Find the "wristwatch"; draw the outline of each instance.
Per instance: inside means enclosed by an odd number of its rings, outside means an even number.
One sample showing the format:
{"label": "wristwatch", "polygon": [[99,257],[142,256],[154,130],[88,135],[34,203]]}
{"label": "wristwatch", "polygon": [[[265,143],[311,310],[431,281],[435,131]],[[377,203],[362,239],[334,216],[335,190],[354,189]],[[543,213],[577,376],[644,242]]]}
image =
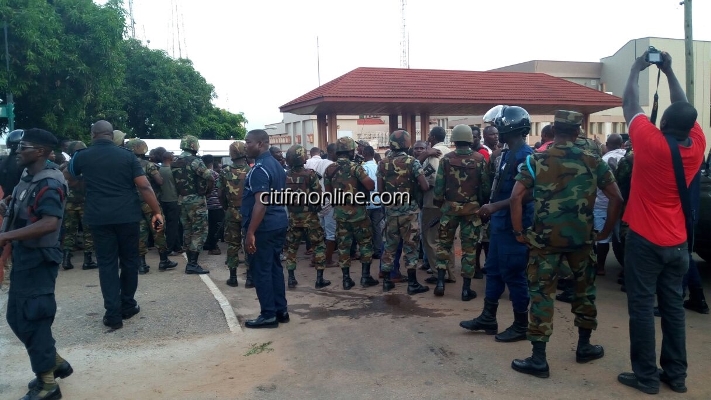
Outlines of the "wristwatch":
{"label": "wristwatch", "polygon": [[513,230],[514,235],[517,237],[521,236],[524,234],[522,233],[524,232],[520,231]]}

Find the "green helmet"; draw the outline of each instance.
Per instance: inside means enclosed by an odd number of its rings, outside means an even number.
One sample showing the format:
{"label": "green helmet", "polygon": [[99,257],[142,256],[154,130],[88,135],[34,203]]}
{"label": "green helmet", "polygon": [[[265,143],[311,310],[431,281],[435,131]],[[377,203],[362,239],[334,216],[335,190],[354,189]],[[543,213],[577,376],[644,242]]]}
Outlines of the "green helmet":
{"label": "green helmet", "polygon": [[70,156],[73,156],[76,151],[81,149],[85,149],[88,147],[81,141],[73,141],[69,143],[67,147],[67,151]]}
{"label": "green helmet", "polygon": [[407,131],[403,130],[396,130],[391,134],[389,138],[390,144],[390,148],[394,150],[408,150],[411,146],[411,140],[410,135]]}
{"label": "green helmet", "polygon": [[246,150],[245,142],[238,140],[231,143],[229,149],[230,159],[236,159],[245,158],[247,157]]}
{"label": "green helmet", "polygon": [[186,136],[182,138],[180,144],[180,148],[181,150],[198,152],[199,148],[199,140],[194,136],[190,135],[186,135]]}
{"label": "green helmet", "polygon": [[119,146],[123,146],[124,144],[124,139],[126,135],[125,133],[119,130],[114,130],[113,133],[113,141],[115,145]]}
{"label": "green helmet", "polygon": [[462,142],[473,143],[473,134],[472,129],[467,125],[461,124],[454,127],[451,134],[450,141],[453,142]]}
{"label": "green helmet", "polygon": [[148,150],[147,144],[142,140],[140,139],[131,139],[126,143],[125,147],[130,150],[135,154],[141,156],[146,154]]}
{"label": "green helmet", "polygon": [[307,158],[307,154],[306,149],[302,146],[297,144],[290,147],[287,152],[285,157],[287,165],[292,168],[295,167],[299,167],[303,166],[306,162]]}
{"label": "green helmet", "polygon": [[336,141],[336,152],[342,152],[353,151],[356,149],[356,145],[354,141],[351,137],[345,136],[340,138]]}

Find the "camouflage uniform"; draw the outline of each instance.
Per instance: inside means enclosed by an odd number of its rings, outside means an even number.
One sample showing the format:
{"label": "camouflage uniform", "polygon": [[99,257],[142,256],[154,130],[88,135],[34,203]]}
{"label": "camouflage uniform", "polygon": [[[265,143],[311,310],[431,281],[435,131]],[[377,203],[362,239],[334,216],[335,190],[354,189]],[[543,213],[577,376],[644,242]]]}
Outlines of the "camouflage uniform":
{"label": "camouflage uniform", "polygon": [[197,262],[199,254],[202,249],[207,237],[208,222],[207,217],[207,208],[205,196],[215,181],[210,170],[206,167],[201,158],[195,155],[199,149],[198,139],[193,136],[189,135],[181,139],[181,149],[184,150],[179,157],[171,166],[181,205],[181,214],[180,219],[184,232],[183,239],[189,255],[189,259],[186,268],[186,274],[210,272],[203,269]]}
{"label": "camouflage uniform", "polygon": [[531,341],[547,342],[552,333],[553,299],[558,278],[570,271],[574,278],[575,289],[572,310],[575,315],[575,326],[593,330],[597,327],[595,299],[596,295],[595,279],[596,273],[596,259],[592,251],[593,239],[593,209],[597,188],[602,189],[615,180],[607,164],[602,159],[570,142],[553,144],[547,152],[535,154],[527,158],[526,166],[515,178],[528,189],[533,189],[535,212],[533,227],[525,233],[531,247],[528,266],[529,291],[531,298],[530,319],[527,337]]}
{"label": "camouflage uniform", "polygon": [[[380,283],[371,277],[369,271],[373,253],[372,244],[372,233],[371,222],[366,211],[365,204],[355,204],[350,197],[344,199],[346,204],[337,204],[336,198],[331,203],[334,209],[334,218],[337,223],[338,251],[339,257],[338,262],[343,272],[343,279],[344,289],[349,290],[354,284],[349,275],[350,263],[350,248],[353,238],[357,242],[360,248],[363,275],[361,279],[361,286],[372,286]],[[355,150],[355,144],[350,137],[342,137],[336,142],[338,157],[337,161],[328,166],[324,173],[324,186],[331,189],[332,193],[339,190],[344,194],[350,193],[354,195],[360,191],[359,186],[362,182],[369,178],[362,166],[350,160],[345,152]]]}

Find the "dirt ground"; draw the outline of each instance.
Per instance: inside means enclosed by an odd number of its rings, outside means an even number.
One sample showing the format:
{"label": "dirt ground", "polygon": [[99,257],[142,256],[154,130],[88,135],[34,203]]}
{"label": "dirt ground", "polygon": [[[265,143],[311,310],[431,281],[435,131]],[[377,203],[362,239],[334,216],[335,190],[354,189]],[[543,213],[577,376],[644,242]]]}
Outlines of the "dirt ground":
{"label": "dirt ground", "polygon": [[[71,362],[75,374],[59,382],[65,399],[285,399],[370,399],[374,398],[405,399],[451,398],[510,399],[525,397],[555,399],[596,399],[641,398],[645,395],[616,382],[617,373],[630,370],[626,296],[615,282],[619,267],[611,254],[608,260],[608,275],[598,279],[599,328],[593,335],[592,342],[605,346],[605,358],[585,365],[576,364],[574,357],[577,334],[568,303],[556,303],[555,330],[547,351],[552,377],[541,379],[517,373],[510,368],[511,359],[530,356],[530,342],[496,343],[491,336],[469,332],[458,326],[459,321],[475,317],[482,310],[484,280],[472,282],[480,297],[465,303],[459,299],[461,280],[447,286],[444,298],[437,298],[430,292],[414,296],[406,295],[406,284],[398,284],[395,290],[383,295],[380,287],[341,290],[340,269],[328,269],[325,275],[333,284],[322,290],[314,290],[315,271],[308,267],[307,257],[301,255],[297,271],[298,287],[287,292],[291,322],[271,330],[245,330],[244,321],[259,314],[255,289],[244,289],[243,269],[239,271],[239,288],[230,288],[224,283],[228,276],[223,256],[209,256],[203,253],[199,262],[211,270],[209,277],[228,300],[242,327],[231,333],[217,300],[199,277],[183,274],[185,259],[172,258],[181,265],[174,271],[157,272],[157,254],[149,253],[150,273],[139,278],[138,300],[142,312],[126,322],[121,330],[109,331],[101,323],[103,311],[97,271],[61,270],[57,285],[58,313],[53,327],[59,353]],[[711,368],[711,316],[687,311],[687,347],[689,362],[686,399],[711,399],[711,385],[706,377]],[[0,399],[21,398],[32,375],[26,352],[2,318],[0,325]],[[503,331],[514,319],[505,293],[499,308],[499,328]],[[663,385],[658,398],[680,398]],[[0,307],[4,315],[8,289],[0,291]],[[710,265],[700,262],[708,289]],[[353,261],[354,279],[359,277],[360,265]],[[419,270],[420,282],[428,275]],[[81,264],[78,251],[73,260]]]}

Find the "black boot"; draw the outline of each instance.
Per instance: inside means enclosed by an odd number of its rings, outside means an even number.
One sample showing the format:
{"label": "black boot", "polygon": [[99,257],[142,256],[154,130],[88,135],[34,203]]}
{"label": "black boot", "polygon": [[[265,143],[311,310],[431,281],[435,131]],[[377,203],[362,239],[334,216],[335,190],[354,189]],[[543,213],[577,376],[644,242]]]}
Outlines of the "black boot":
{"label": "black boot", "polygon": [[229,278],[226,282],[227,285],[233,287],[238,287],[238,283],[236,271],[236,268],[233,268],[229,269],[229,274],[230,272]]}
{"label": "black boot", "polygon": [[567,279],[561,284],[559,280],[559,287],[563,286],[563,292],[562,292],[556,296],[556,300],[567,303],[572,303],[574,296],[574,281]]}
{"label": "black boot", "polygon": [[202,268],[198,263],[199,252],[192,251],[188,251],[188,262],[186,265],[185,274],[206,274],[210,272]]}
{"label": "black boot", "polygon": [[532,342],[533,348],[532,356],[523,360],[519,359],[513,360],[511,365],[513,369],[519,372],[535,376],[541,378],[549,378],[549,366],[546,360],[545,347],[546,349],[546,342]]}
{"label": "black boot", "polygon": [[288,270],[288,288],[294,288],[298,285],[298,281],[296,279],[294,275],[295,270]]}
{"label": "black boot", "polygon": [[471,284],[471,279],[467,278],[463,278],[463,282],[462,291],[461,297],[462,301],[469,301],[476,298],[477,297],[477,293],[473,290],[472,290],[470,286]]}
{"label": "black boot", "polygon": [[71,262],[72,255],[72,251],[68,250],[64,250],[64,255],[62,263],[63,270],[67,270],[75,268]]}
{"label": "black boot", "polygon": [[318,271],[317,269],[317,277],[316,281],[315,286],[316,289],[320,289],[328,286],[332,283],[329,281],[324,279],[323,276],[324,271],[323,269],[319,269]]}
{"label": "black boot", "polygon": [[162,251],[164,252],[159,252],[160,261],[159,266],[159,271],[165,271],[165,270],[174,268],[178,266],[177,262],[173,262],[168,259],[168,252],[166,251]]}
{"label": "black boot", "polygon": [[417,280],[416,273],[416,269],[407,269],[408,281],[408,287],[407,291],[408,295],[412,295],[429,291],[429,287],[420,284]]}
{"label": "black boot", "polygon": [[434,290],[434,295],[436,296],[440,296],[440,297],[444,295],[445,283],[445,278],[446,270],[444,269],[438,269],[437,272],[437,281],[436,286]]}
{"label": "black boot", "polygon": [[351,269],[348,267],[345,268],[342,268],[343,279],[342,283],[344,291],[345,290],[349,290],[356,285],[352,279],[351,279],[349,271]]}
{"label": "black boot", "polygon": [[383,281],[383,292],[387,292],[394,288],[395,288],[395,284],[391,281],[390,276],[390,271],[382,271]]}
{"label": "black boot", "polygon": [[138,273],[142,275],[145,274],[146,274],[149,272],[150,268],[146,263],[145,259],[145,255],[141,256],[140,257],[140,263],[138,269]]}
{"label": "black boot", "polygon": [[703,314],[709,314],[710,310],[705,298],[702,287],[697,288],[689,288],[689,299],[683,302],[684,308]]}
{"label": "black boot", "polygon": [[93,261],[92,252],[84,252],[84,261],[82,267],[83,270],[87,270],[94,269],[98,268],[98,265]]}
{"label": "black boot", "polygon": [[579,334],[579,340],[576,352],[576,361],[579,363],[587,363],[587,362],[602,358],[604,355],[604,350],[602,346],[590,344],[590,337],[593,330],[580,327],[578,328]]}
{"label": "black boot", "polygon": [[245,283],[245,288],[253,288],[255,287],[253,282],[251,270],[251,267],[247,269]]}
{"label": "black boot", "polygon": [[362,287],[369,287],[374,286],[379,284],[380,282],[372,277],[370,273],[371,263],[362,263],[362,274],[361,278],[360,283]]}
{"label": "black boot", "polygon": [[494,301],[486,298],[484,300],[484,308],[480,316],[477,317],[472,320],[460,322],[460,327],[474,331],[484,331],[491,336],[498,332],[498,324],[496,319],[496,315],[498,306],[498,301]]}
{"label": "black boot", "polygon": [[514,321],[512,325],[503,332],[495,336],[495,340],[498,342],[514,342],[524,340],[527,338],[528,319],[528,311],[520,312],[514,312]]}

